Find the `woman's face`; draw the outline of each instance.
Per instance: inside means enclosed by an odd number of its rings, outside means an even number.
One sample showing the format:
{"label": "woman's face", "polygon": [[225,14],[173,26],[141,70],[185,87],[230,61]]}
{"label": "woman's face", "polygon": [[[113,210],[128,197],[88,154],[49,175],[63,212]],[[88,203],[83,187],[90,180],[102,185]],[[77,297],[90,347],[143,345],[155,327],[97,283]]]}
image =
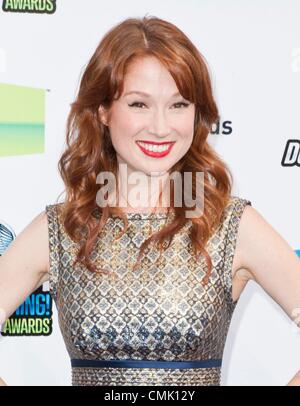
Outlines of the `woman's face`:
{"label": "woman's face", "polygon": [[[114,101],[108,113],[100,106],[99,111],[101,120],[109,127],[112,143],[117,155],[118,163],[127,164],[128,173],[135,171],[141,171],[149,175],[153,172],[159,174],[169,171],[186,153],[190,148],[193,138],[195,105],[186,100],[179,94],[178,89],[174,80],[166,68],[155,57],[145,57],[134,62],[130,67],[124,79],[124,88],[123,93],[119,99]],[[158,147],[158,144],[168,143],[163,147]],[[138,141],[147,143],[147,145],[138,143]],[[143,92],[143,94],[135,92]]]}

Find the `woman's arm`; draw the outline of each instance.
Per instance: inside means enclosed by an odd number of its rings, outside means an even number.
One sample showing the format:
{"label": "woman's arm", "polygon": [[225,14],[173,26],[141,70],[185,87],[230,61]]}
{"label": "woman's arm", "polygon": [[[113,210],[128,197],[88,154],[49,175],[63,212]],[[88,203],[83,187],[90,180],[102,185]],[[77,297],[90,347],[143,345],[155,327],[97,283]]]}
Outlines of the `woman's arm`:
{"label": "woman's arm", "polygon": [[[36,216],[32,221],[11,243],[0,258],[0,327],[15,311],[25,300],[25,299],[48,279],[49,255],[49,247],[47,219],[45,211]],[[1,381],[0,379],[0,385],[4,385]]]}
{"label": "woman's arm", "polygon": [[[300,328],[300,260],[294,251],[284,239],[279,234],[260,214],[256,209],[251,206],[246,206],[240,221],[237,240],[237,250],[239,253],[238,268],[243,268],[249,271],[253,278],[281,307],[295,324]],[[289,385],[300,385],[300,370],[288,384]]]}
{"label": "woman's arm", "polygon": [[5,382],[0,378],[0,386],[7,386]]}

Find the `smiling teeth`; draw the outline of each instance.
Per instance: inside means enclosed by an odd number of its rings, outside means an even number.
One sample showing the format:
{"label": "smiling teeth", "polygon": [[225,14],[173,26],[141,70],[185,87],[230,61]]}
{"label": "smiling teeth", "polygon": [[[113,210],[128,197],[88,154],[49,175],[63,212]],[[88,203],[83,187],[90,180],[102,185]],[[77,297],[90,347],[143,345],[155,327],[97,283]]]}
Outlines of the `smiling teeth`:
{"label": "smiling teeth", "polygon": [[154,152],[162,152],[168,150],[170,146],[170,144],[168,145],[160,146],[156,145],[152,145],[140,142],[137,143],[147,150]]}

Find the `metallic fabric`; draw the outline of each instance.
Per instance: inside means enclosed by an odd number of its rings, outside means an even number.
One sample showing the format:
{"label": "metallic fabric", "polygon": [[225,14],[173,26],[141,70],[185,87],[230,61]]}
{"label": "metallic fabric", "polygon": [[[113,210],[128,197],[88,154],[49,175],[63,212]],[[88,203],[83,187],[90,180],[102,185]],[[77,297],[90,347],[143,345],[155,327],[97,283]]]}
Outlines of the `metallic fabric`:
{"label": "metallic fabric", "polygon": [[117,369],[113,368],[103,368],[99,369],[93,368],[75,368],[72,369],[72,385],[77,386],[147,386],[151,385],[158,386],[215,386],[219,385],[220,368],[188,369],[149,369],[121,368]]}
{"label": "metallic fabric", "polygon": [[[78,245],[68,236],[60,218],[59,207],[61,203],[46,206],[49,234],[50,264],[49,281],[50,291],[57,308],[60,328],[70,359],[103,360],[132,360],[187,361],[222,359],[227,333],[236,303],[232,299],[232,266],[240,218],[246,205],[252,203],[248,200],[233,196],[224,211],[219,227],[209,239],[206,248],[213,262],[213,269],[207,285],[202,286],[201,282],[207,270],[204,257],[195,258],[188,232],[191,225],[191,220],[178,232],[159,258],[159,253],[152,243],[145,251],[140,267],[136,271],[132,270],[142,243],[148,237],[150,232],[155,232],[171,219],[173,214],[157,213],[127,213],[129,227],[121,239],[113,240],[125,228],[122,219],[115,215],[111,216],[99,236],[91,258],[97,264],[115,273],[105,275],[91,272],[78,263],[74,266]],[[72,385],[220,385],[221,367],[177,369],[163,368],[116,368],[72,367]]]}

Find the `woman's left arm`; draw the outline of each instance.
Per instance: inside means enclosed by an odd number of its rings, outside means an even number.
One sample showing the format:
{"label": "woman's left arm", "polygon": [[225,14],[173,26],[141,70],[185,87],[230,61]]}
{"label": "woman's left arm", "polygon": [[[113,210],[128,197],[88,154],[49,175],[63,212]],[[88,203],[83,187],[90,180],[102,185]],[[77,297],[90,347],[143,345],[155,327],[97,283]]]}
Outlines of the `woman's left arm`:
{"label": "woman's left arm", "polygon": [[[244,209],[239,226],[237,242],[238,261],[237,270],[241,268],[248,270],[252,277],[281,307],[296,325],[300,328],[300,260],[292,248],[281,236],[263,217],[254,207],[248,205]],[[293,386],[295,385],[300,386],[300,368],[296,375],[289,381],[288,385]]]}

